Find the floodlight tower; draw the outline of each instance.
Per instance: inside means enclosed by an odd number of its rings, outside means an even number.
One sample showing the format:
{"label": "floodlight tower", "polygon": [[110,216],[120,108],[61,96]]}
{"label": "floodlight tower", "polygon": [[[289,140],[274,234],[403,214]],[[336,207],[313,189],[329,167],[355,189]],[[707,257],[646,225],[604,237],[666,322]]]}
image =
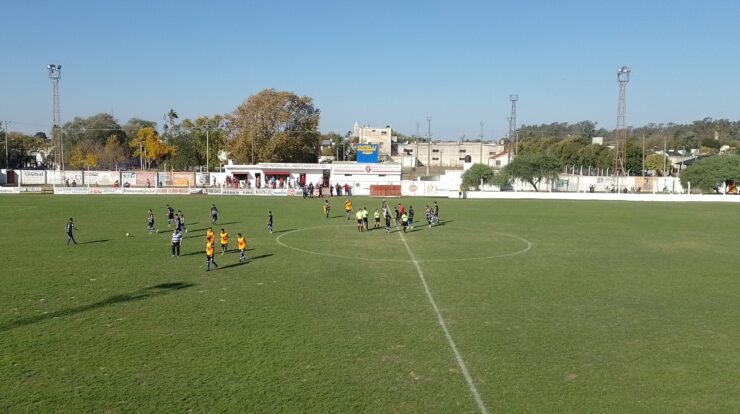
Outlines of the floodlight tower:
{"label": "floodlight tower", "polygon": [[516,107],[518,99],[518,94],[512,94],[508,96],[511,103],[511,113],[509,119],[509,124],[508,139],[510,147],[513,139],[515,140],[514,151],[514,155],[517,155],[518,151],[518,135],[516,132]]}
{"label": "floodlight tower", "polygon": [[615,133],[615,145],[613,169],[613,174],[617,177],[626,175],[626,140],[627,136],[626,115],[626,87],[630,79],[631,67],[623,66],[617,70],[617,77],[619,88],[619,96],[616,128]]}
{"label": "floodlight tower", "polygon": [[53,98],[52,113],[53,117],[52,122],[52,140],[55,146],[58,151],[59,159],[57,164],[63,172],[64,170],[64,154],[61,130],[60,127],[61,122],[59,88],[59,81],[61,77],[61,65],[49,64],[47,67],[53,90]]}

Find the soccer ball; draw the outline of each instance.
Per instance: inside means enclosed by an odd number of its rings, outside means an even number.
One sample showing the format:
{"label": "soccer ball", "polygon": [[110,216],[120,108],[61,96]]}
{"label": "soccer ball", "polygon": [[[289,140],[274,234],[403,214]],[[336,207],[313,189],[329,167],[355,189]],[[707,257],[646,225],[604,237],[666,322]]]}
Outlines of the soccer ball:
{"label": "soccer ball", "polygon": [[131,235],[128,233],[126,233],[125,236],[128,237]]}

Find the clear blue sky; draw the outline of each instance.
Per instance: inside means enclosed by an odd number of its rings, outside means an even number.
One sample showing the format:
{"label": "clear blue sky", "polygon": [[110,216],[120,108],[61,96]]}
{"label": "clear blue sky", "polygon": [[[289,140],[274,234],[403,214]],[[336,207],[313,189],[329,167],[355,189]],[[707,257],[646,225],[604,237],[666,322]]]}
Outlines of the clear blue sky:
{"label": "clear blue sky", "polygon": [[740,119],[740,22],[740,2],[734,1],[506,1],[159,1],[70,1],[4,0],[0,28],[0,120],[12,120],[11,130],[48,132],[51,118],[51,87],[45,64],[62,64],[61,97],[63,123],[74,117],[112,111],[122,124],[132,116],[162,122],[162,116],[172,107],[182,118],[232,112],[245,98],[267,87],[310,96],[322,113],[320,129],[344,133],[356,122],[378,126],[389,124],[404,134],[415,134],[418,120],[425,136],[427,115],[432,117],[432,136],[441,139],[476,138],[484,121],[486,138],[506,135],[510,93],[519,93],[518,124],[592,120],[609,130],[615,127],[618,91],[615,70],[625,64],[633,70],[627,93],[627,123],[634,126],[652,122],[687,122],[706,117]]}

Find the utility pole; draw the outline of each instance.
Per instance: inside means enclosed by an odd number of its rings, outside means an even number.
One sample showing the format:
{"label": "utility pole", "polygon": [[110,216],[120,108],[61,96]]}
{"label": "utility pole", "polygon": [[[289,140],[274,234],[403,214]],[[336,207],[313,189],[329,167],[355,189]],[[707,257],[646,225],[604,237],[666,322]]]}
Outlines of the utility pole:
{"label": "utility pole", "polygon": [[484,122],[481,121],[480,124],[481,129],[480,134],[480,164],[482,164],[483,158],[483,134]]}
{"label": "utility pole", "polygon": [[426,169],[426,173],[427,177],[430,173],[431,153],[432,152],[431,147],[431,120],[432,120],[431,116],[427,116],[428,126],[428,160]]}
{"label": "utility pole", "polygon": [[[11,121],[4,121],[5,144],[5,150],[6,170],[9,169],[9,162],[8,141],[8,123]],[[4,123],[0,120],[0,124]]]}
{"label": "utility pole", "polygon": [[412,170],[415,171],[419,157],[418,151],[419,131],[420,122],[416,120],[416,136],[414,153]]}

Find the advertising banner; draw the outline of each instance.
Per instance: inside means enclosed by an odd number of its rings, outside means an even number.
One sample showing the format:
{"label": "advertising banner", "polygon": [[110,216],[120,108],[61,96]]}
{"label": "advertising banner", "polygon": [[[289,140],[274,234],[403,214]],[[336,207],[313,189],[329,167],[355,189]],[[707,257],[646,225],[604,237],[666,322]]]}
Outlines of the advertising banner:
{"label": "advertising banner", "polygon": [[144,188],[133,187],[129,188],[123,188],[123,194],[157,194],[157,188]]}
{"label": "advertising banner", "polygon": [[253,189],[240,189],[224,188],[221,193],[221,194],[226,195],[255,195],[255,190]]}
{"label": "advertising banner", "polygon": [[158,178],[159,186],[162,187],[170,187],[173,185],[172,178],[172,174],[168,172],[159,172],[158,174]]}
{"label": "advertising banner", "polygon": [[173,188],[169,187],[171,188],[160,188],[156,189],[157,194],[179,195],[186,195],[190,194],[190,193],[189,189],[185,188]]}
{"label": "advertising banner", "polygon": [[194,173],[190,172],[172,172],[172,185],[176,187],[191,187],[195,186],[194,177]]}
{"label": "advertising banner", "polygon": [[46,171],[42,170],[19,170],[20,176],[20,183],[24,185],[40,185],[46,184]]}
{"label": "advertising banner", "polygon": [[157,172],[136,172],[135,185],[139,187],[157,187]]}
{"label": "advertising banner", "polygon": [[86,195],[90,193],[88,187],[60,187],[56,186],[58,187],[54,187],[54,195]]}
{"label": "advertising banner", "polygon": [[0,187],[0,194],[18,194],[19,192],[19,188],[17,187]]}
{"label": "advertising banner", "polygon": [[275,196],[287,196],[288,194],[288,190],[286,189],[273,189],[272,191],[272,195]]}
{"label": "advertising banner", "polygon": [[43,188],[41,187],[20,187],[19,190],[20,193],[39,193],[43,192]]}
{"label": "advertising banner", "polygon": [[210,178],[209,173],[197,172],[195,174],[195,178],[197,185],[198,186],[202,187],[203,186],[208,186],[210,183]]}
{"label": "advertising banner", "polygon": [[356,161],[359,163],[378,163],[379,148],[378,144],[358,144],[356,147]]}
{"label": "advertising banner", "polygon": [[138,174],[134,171],[123,171],[125,172],[121,172],[121,185],[123,186],[127,185],[132,186],[136,185],[136,174]]}
{"label": "advertising banner", "polygon": [[274,190],[267,188],[264,189],[256,189],[255,191],[255,195],[266,196],[272,195]]}
{"label": "advertising banner", "polygon": [[122,189],[118,188],[108,187],[90,187],[89,189],[89,193],[92,194],[98,195],[107,194],[119,194],[119,195],[123,193]]}
{"label": "advertising banner", "polygon": [[375,174],[401,174],[401,164],[335,164],[331,166],[332,174],[356,174],[360,175]]}
{"label": "advertising banner", "polygon": [[205,194],[214,195],[221,195],[222,193],[222,189],[220,188],[204,188],[203,191]]}
{"label": "advertising banner", "polygon": [[102,186],[113,186],[118,182],[120,186],[121,177],[121,173],[118,171],[99,171],[97,178],[97,185]]}

